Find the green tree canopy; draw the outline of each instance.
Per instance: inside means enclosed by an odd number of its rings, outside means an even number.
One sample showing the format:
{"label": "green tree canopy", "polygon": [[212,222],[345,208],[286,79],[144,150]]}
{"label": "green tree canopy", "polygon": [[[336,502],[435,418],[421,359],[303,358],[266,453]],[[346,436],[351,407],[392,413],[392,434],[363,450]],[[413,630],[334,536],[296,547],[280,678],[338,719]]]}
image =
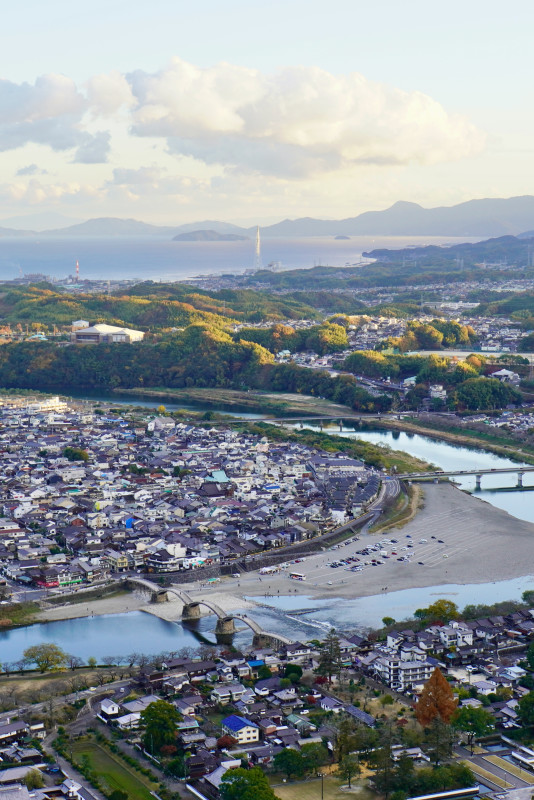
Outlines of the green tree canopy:
{"label": "green tree canopy", "polygon": [[361,770],[358,758],[355,754],[349,754],[343,756],[338,765],[337,773],[341,779],[347,781],[349,789],[351,788],[351,783],[352,779],[360,774]]}
{"label": "green tree canopy", "polygon": [[175,707],[171,704],[163,700],[157,700],[146,707],[141,713],[140,723],[145,729],[143,740],[146,748],[152,753],[158,753],[164,745],[172,744],[175,742],[177,733],[177,723],[181,721],[182,717]]}
{"label": "green tree canopy", "polygon": [[221,780],[220,789],[221,800],[278,800],[265,775],[259,766],[248,770],[243,768],[231,769],[226,772]]}
{"label": "green tree canopy", "polygon": [[326,676],[331,684],[332,676],[340,671],[341,665],[341,654],[339,638],[336,633],[335,629],[331,629],[324,640],[319,658],[319,665],[317,670],[318,674]]}
{"label": "green tree canopy", "polygon": [[285,748],[274,757],[273,761],[273,765],[276,771],[281,772],[286,776],[289,781],[292,777],[300,777],[306,773],[306,762],[302,753],[298,751],[289,748]]}
{"label": "green tree canopy", "polygon": [[26,662],[35,663],[41,673],[60,670],[66,666],[68,661],[68,654],[63,651],[60,647],[52,643],[45,643],[32,646],[24,650],[23,657]]}

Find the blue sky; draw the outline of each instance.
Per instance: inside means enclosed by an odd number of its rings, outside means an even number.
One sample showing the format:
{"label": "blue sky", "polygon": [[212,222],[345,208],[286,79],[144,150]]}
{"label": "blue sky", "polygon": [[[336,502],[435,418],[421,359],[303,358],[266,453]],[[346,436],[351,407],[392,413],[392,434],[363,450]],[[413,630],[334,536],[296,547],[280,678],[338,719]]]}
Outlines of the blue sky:
{"label": "blue sky", "polygon": [[252,222],[299,216],[344,217],[406,199],[426,205],[448,205],[475,197],[534,193],[532,130],[532,37],[534,5],[526,0],[450,2],[375,0],[373,4],[359,0],[257,2],[198,0],[195,4],[178,0],[127,1],[27,0],[4,12],[0,109],[0,217],[55,211],[78,218],[111,215],[168,223],[210,218]]}

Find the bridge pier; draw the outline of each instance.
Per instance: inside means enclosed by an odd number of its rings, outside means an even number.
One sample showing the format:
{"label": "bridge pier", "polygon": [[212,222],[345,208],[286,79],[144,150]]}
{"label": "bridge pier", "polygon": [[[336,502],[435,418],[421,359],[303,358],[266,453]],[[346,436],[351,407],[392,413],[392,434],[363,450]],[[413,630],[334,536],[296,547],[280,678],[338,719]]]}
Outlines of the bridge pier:
{"label": "bridge pier", "polygon": [[343,420],[340,420],[339,423],[339,431],[342,432],[343,430]]}
{"label": "bridge pier", "polygon": [[233,617],[226,617],[224,618],[218,618],[217,620],[215,632],[218,635],[228,635],[236,633],[235,621]]}
{"label": "bridge pier", "polygon": [[481,474],[478,474],[475,476],[476,480],[476,490],[481,490]]}
{"label": "bridge pier", "polygon": [[156,603],[160,603],[167,602],[169,598],[166,590],[160,590],[162,591],[155,592],[153,593],[151,598],[152,602]]}
{"label": "bridge pier", "polygon": [[522,471],[518,471],[517,476],[517,488],[523,488],[523,482],[524,472]]}
{"label": "bridge pier", "polygon": [[199,603],[192,603],[188,605],[184,605],[182,613],[182,619],[187,620],[194,620],[199,619],[201,615],[200,611],[200,607]]}

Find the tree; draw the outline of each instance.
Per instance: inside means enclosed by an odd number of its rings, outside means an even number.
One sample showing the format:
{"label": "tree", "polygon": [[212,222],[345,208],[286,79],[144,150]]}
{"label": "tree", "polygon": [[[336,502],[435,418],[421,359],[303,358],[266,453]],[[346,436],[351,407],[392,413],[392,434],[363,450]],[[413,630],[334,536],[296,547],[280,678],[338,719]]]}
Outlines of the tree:
{"label": "tree", "polygon": [[230,769],[223,775],[219,788],[221,800],[277,800],[276,796],[261,768],[255,767],[247,770],[242,768]]}
{"label": "tree", "polygon": [[519,700],[517,711],[523,725],[529,727],[534,725],[534,691],[530,691]]}
{"label": "tree", "polygon": [[125,792],[119,789],[114,789],[109,796],[109,800],[128,800],[128,794]]}
{"label": "tree", "polygon": [[73,671],[77,668],[83,666],[84,663],[82,659],[76,656],[69,654],[67,656],[67,663],[69,668]]}
{"label": "tree", "polygon": [[305,768],[307,772],[317,772],[318,769],[328,763],[329,759],[328,749],[323,744],[315,743],[311,743],[302,746],[300,751],[305,761]]}
{"label": "tree", "polygon": [[332,675],[339,672],[341,667],[341,654],[339,638],[336,633],[335,629],[331,629],[325,639],[320,654],[319,661],[318,674],[327,677],[329,685],[331,683]]}
{"label": "tree", "polygon": [[440,622],[447,623],[452,620],[459,619],[459,613],[457,605],[453,602],[444,598],[437,600],[432,604],[426,608],[417,609],[414,615],[415,618],[427,621]]}
{"label": "tree", "polygon": [[172,776],[178,778],[182,778],[186,777],[186,767],[185,760],[183,754],[179,754],[172,759],[168,762],[166,768],[166,772]]}
{"label": "tree", "polygon": [[292,776],[300,777],[305,773],[306,769],[305,759],[301,753],[289,748],[285,748],[273,758],[273,764],[276,771],[284,773],[289,781]]}
{"label": "tree", "polygon": [[342,779],[347,781],[349,789],[351,788],[351,779],[360,774],[361,770],[357,756],[349,753],[344,756],[339,763],[337,773]]}
{"label": "tree", "polygon": [[297,664],[291,663],[286,665],[285,670],[285,677],[290,679],[291,683],[298,683],[302,677],[303,673],[302,667]]}
{"label": "tree", "polygon": [[225,734],[217,740],[217,747],[219,750],[232,748],[237,742],[238,740],[233,737],[229,734]]}
{"label": "tree", "polygon": [[440,670],[436,667],[430,678],[425,684],[415,709],[416,718],[423,727],[427,727],[437,718],[447,724],[449,723],[456,708],[456,701],[453,694],[452,689]]}
{"label": "tree", "polygon": [[93,669],[96,668],[97,664],[97,662],[96,658],[92,657],[90,657],[87,662],[88,666],[88,667]]}
{"label": "tree", "polygon": [[526,653],[526,659],[527,663],[531,670],[534,670],[534,641],[532,641],[529,646]]}
{"label": "tree", "polygon": [[382,622],[385,627],[388,627],[394,624],[395,624],[396,620],[390,616],[386,616],[382,618]]}
{"label": "tree", "polygon": [[177,732],[176,727],[177,723],[183,718],[173,705],[162,700],[158,700],[149,704],[145,710],[141,712],[141,724],[145,727],[145,732],[143,740],[145,747],[153,754],[160,751],[162,746],[169,744],[174,744]]}
{"label": "tree", "polygon": [[44,673],[48,671],[56,671],[64,668],[68,660],[68,656],[61,648],[54,644],[50,643],[43,643],[43,644],[31,646],[24,651],[23,655],[25,660],[30,663],[35,663],[40,672]]}
{"label": "tree", "polygon": [[263,665],[259,667],[258,672],[258,678],[259,680],[263,680],[268,679],[272,677],[272,673],[271,669],[267,666]]}
{"label": "tree", "polygon": [[454,727],[467,733],[469,743],[471,747],[471,754],[473,751],[474,739],[488,734],[494,729],[495,725],[494,716],[483,708],[476,708],[469,706],[464,706],[457,709],[452,718],[452,723]]}
{"label": "tree", "polygon": [[453,738],[452,731],[452,727],[441,719],[441,717],[436,716],[430,724],[425,733],[429,748],[432,752],[434,764],[438,765],[442,760],[450,758],[452,751],[452,742]]}
{"label": "tree", "polygon": [[376,772],[374,778],[375,785],[378,791],[388,797],[393,786],[394,774],[393,775],[394,768],[392,754],[392,729],[390,724],[386,724],[381,733],[379,745],[381,745],[372,752],[372,759],[376,766]]}
{"label": "tree", "polygon": [[28,772],[27,772],[23,779],[24,784],[29,791],[41,788],[44,786],[44,780],[43,776],[39,770],[35,769],[32,769]]}
{"label": "tree", "polygon": [[63,451],[63,455],[67,460],[72,461],[81,461],[86,462],[90,459],[88,453],[84,449],[77,447],[67,446]]}

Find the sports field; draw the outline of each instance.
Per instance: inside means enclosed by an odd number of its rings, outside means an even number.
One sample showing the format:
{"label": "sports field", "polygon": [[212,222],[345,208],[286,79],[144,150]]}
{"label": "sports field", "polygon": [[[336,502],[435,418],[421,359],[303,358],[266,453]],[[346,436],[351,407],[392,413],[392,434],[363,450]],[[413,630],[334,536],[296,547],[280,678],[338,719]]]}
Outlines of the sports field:
{"label": "sports field", "polygon": [[103,788],[113,790],[118,789],[128,794],[129,800],[154,800],[151,791],[156,790],[158,785],[129,767],[120,757],[111,753],[91,739],[80,740],[73,744],[72,752],[75,760],[79,765],[85,757],[88,761],[91,770],[96,773]]}
{"label": "sports field", "polygon": [[370,790],[363,785],[365,781],[361,779],[352,781],[353,786],[351,791],[345,790],[341,791],[340,787],[342,783],[337,777],[325,776],[323,784],[323,796],[321,792],[321,779],[316,779],[273,785],[273,789],[276,795],[281,800],[301,800],[305,798],[309,800],[347,800],[347,796],[356,800],[370,800],[377,797]]}

